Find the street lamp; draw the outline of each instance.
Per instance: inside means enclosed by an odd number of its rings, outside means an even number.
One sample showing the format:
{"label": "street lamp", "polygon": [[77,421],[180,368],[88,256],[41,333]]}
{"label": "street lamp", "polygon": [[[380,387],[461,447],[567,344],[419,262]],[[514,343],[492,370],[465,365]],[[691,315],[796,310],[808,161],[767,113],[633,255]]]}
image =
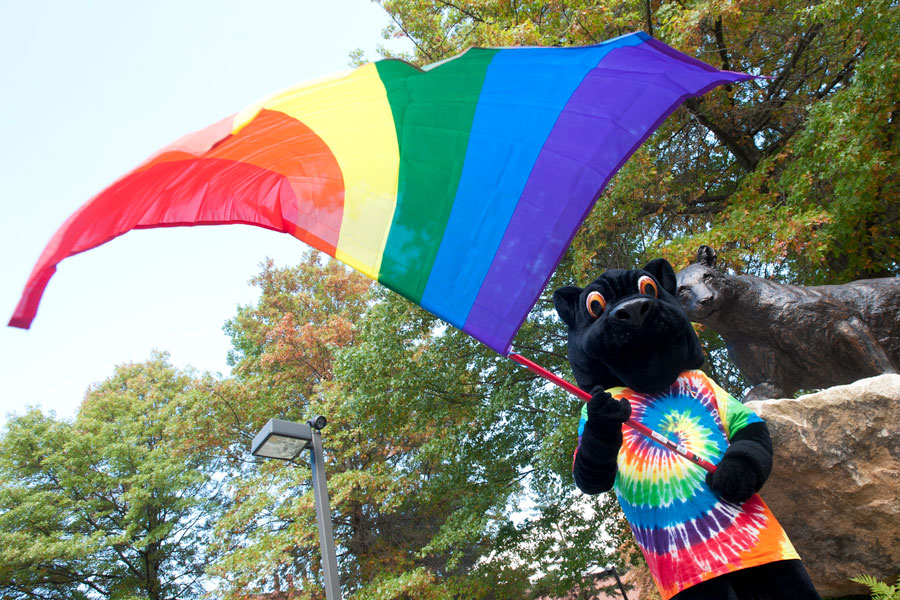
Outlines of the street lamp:
{"label": "street lamp", "polygon": [[318,416],[304,424],[276,419],[270,419],[253,439],[251,451],[254,456],[292,461],[306,448],[310,448],[310,458],[323,568],[325,579],[326,600],[341,600],[329,500],[326,483],[321,435],[321,430],[327,423],[325,416]]}

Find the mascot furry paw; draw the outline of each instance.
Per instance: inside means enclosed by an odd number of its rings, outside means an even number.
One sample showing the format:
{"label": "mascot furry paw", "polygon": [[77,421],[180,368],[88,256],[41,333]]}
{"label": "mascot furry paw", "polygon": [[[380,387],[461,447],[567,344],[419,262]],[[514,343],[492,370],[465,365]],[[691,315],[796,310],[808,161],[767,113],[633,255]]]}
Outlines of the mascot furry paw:
{"label": "mascot furry paw", "polygon": [[[583,408],[573,472],[577,486],[591,495],[613,488],[664,600],[723,599],[768,599],[801,600],[819,598],[789,539],[757,493],[766,481],[772,466],[772,448],[766,423],[698,370],[704,359],[698,338],[675,296],[675,274],[669,263],[658,258],[639,270],[609,270],[583,289],[567,286],[554,292],[555,309],[568,327],[568,356],[578,385],[593,395]],[[623,424],[631,417],[717,465],[713,475]]]}

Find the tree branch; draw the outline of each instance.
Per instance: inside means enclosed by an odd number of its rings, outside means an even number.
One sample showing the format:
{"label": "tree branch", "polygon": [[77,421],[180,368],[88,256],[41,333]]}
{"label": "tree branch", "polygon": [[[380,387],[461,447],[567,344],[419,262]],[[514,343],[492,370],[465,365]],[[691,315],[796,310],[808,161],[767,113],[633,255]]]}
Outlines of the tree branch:
{"label": "tree branch", "polygon": [[392,20],[403,33],[414,45],[419,52],[430,62],[434,60],[431,54],[425,50],[423,46],[416,40],[404,26],[400,20],[392,13],[388,12],[388,13]]}
{"label": "tree branch", "polygon": [[689,98],[684,102],[684,106],[698,121],[713,133],[716,137],[732,154],[741,166],[748,172],[753,171],[761,158],[759,150],[752,144],[742,144],[736,133],[727,129],[714,121],[703,112],[701,98]]}
{"label": "tree branch", "polygon": [[812,41],[818,34],[821,30],[822,26],[814,23],[800,39],[795,47],[790,59],[787,64],[772,81],[766,91],[765,103],[781,93],[788,76],[795,69],[800,58],[809,47]]}
{"label": "tree branch", "polygon": [[719,17],[714,24],[714,33],[719,54],[723,69],[731,71],[730,61],[724,39],[723,25],[721,17]]}
{"label": "tree branch", "polygon": [[462,8],[447,0],[436,0],[441,4],[447,7],[454,9],[470,18],[475,21],[481,23],[486,23],[486,20],[482,17]]}

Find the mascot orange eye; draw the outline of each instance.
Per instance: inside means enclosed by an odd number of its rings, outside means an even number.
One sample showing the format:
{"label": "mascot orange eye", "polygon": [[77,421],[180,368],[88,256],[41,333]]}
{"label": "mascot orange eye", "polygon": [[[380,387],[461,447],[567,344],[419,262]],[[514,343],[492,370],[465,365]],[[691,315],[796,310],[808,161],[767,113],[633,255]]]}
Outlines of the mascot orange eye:
{"label": "mascot orange eye", "polygon": [[606,307],[606,301],[602,295],[596,291],[591,291],[586,298],[586,307],[589,314],[595,319],[600,317]]}
{"label": "mascot orange eye", "polygon": [[658,291],[656,283],[650,277],[645,275],[640,277],[638,281],[639,290],[641,294],[649,295],[654,297],[658,297]]}

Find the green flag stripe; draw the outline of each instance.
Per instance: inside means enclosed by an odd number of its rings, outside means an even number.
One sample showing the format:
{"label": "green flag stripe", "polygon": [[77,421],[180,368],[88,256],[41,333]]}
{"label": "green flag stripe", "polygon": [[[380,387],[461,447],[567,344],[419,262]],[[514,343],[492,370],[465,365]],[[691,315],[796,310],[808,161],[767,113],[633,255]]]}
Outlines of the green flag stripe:
{"label": "green flag stripe", "polygon": [[445,230],[454,201],[465,158],[471,127],[487,68],[497,51],[489,49],[471,49],[462,56],[424,72],[399,61],[381,62],[377,64],[380,77],[384,84],[396,126],[400,157],[397,203],[381,264],[378,281],[416,303],[420,302]]}

